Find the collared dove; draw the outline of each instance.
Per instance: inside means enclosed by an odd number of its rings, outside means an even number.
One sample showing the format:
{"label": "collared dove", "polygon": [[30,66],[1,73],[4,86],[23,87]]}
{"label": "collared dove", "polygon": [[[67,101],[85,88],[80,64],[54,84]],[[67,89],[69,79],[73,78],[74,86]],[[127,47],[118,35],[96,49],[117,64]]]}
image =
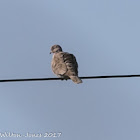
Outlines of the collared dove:
{"label": "collared dove", "polygon": [[73,82],[78,84],[81,83],[82,83],[82,81],[78,76],[78,64],[74,55],[66,52],[63,52],[61,46],[57,45],[53,45],[51,48],[51,52],[49,53],[53,53],[53,56],[51,64],[52,70],[54,73],[55,74],[59,77],[63,79],[67,79],[70,78]]}

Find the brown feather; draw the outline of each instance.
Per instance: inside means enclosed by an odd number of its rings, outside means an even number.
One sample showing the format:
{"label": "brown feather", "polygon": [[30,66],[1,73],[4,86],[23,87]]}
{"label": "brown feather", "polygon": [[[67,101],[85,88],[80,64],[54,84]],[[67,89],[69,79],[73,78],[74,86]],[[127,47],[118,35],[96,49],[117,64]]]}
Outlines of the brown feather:
{"label": "brown feather", "polygon": [[74,55],[72,54],[70,54],[66,52],[62,52],[62,48],[59,47],[61,46],[55,45],[54,45],[51,50],[54,53],[51,65],[52,67],[53,72],[58,76],[63,77],[61,78],[70,77],[68,78],[72,79],[72,81],[78,84],[78,83],[82,83],[82,81],[78,76],[78,64]]}

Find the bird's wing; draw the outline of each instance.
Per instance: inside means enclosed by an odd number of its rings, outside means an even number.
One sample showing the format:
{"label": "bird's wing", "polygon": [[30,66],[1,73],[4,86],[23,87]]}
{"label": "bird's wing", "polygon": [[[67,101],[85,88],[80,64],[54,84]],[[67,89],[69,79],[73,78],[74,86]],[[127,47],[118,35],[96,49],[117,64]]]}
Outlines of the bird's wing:
{"label": "bird's wing", "polygon": [[63,57],[64,59],[65,65],[66,63],[67,71],[64,75],[69,77],[73,82],[78,84],[81,83],[82,83],[82,81],[78,76],[78,64],[74,55],[72,55],[74,54],[64,53]]}
{"label": "bird's wing", "polygon": [[53,72],[57,75],[64,75],[69,76],[74,75],[78,75],[78,64],[74,55],[72,54],[66,53],[68,52],[62,52],[54,54],[52,61],[52,68]]}
{"label": "bird's wing", "polygon": [[72,54],[71,54],[64,52],[60,52],[55,54],[54,55],[52,61],[52,69],[55,74],[61,77],[61,76],[68,77],[75,83],[78,83],[76,84],[82,83],[82,81],[78,76],[78,64],[74,55]]}
{"label": "bird's wing", "polygon": [[69,76],[74,75],[78,75],[78,64],[74,55],[72,54],[67,53],[63,53],[63,58],[67,68],[67,71],[66,75]]}

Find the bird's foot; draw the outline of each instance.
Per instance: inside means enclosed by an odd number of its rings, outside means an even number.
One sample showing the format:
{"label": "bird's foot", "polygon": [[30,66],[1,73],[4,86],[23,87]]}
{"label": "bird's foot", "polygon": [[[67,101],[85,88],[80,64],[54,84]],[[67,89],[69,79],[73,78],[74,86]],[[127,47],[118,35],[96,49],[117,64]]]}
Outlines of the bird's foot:
{"label": "bird's foot", "polygon": [[62,81],[65,80],[67,81],[69,79],[61,78]]}

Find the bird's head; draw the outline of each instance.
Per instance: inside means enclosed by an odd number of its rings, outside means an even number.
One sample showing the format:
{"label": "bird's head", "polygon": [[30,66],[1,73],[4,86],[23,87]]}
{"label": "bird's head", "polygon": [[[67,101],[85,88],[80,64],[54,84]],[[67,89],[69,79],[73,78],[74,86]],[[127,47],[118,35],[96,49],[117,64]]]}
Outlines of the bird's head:
{"label": "bird's head", "polygon": [[53,53],[63,52],[62,51],[62,49],[60,45],[54,45],[51,47],[51,51],[50,54]]}

